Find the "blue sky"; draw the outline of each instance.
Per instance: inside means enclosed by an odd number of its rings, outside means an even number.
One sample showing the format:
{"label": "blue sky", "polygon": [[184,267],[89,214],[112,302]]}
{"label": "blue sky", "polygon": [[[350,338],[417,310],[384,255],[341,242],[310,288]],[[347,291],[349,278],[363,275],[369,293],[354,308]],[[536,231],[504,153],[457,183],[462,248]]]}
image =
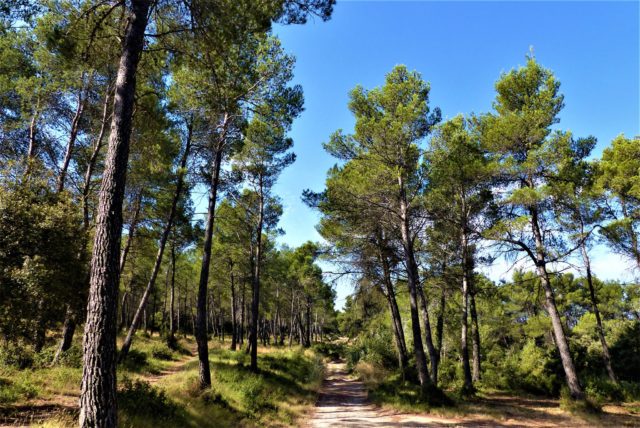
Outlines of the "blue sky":
{"label": "blue sky", "polygon": [[[336,162],[322,150],[322,143],[337,129],[352,130],[354,120],[347,108],[348,93],[357,83],[369,88],[382,84],[386,73],[395,65],[403,64],[422,73],[424,79],[431,83],[431,106],[439,106],[445,119],[463,113],[490,111],[494,93],[494,84],[501,73],[523,64],[531,46],[538,61],[555,72],[562,84],[566,107],[562,112],[560,127],[579,136],[594,135],[598,140],[595,156],[620,132],[629,136],[640,135],[640,13],[639,2],[496,2],[451,2],[339,1],[330,22],[314,21],[302,26],[278,26],[273,30],[281,38],[284,48],[297,58],[295,81],[303,86],[305,94],[305,111],[294,124],[291,135],[294,139],[297,161],[283,173],[274,191],[283,199],[285,211],[280,224],[286,232],[280,242],[295,245],[320,238],[315,229],[319,216],[303,205],[299,198],[304,188],[320,191],[323,187],[326,171]],[[598,248],[596,267],[602,277],[612,277],[621,271],[619,259]],[[507,264],[499,263],[489,272],[493,278],[509,276]],[[338,308],[351,289],[348,283],[340,283],[338,287]]]}

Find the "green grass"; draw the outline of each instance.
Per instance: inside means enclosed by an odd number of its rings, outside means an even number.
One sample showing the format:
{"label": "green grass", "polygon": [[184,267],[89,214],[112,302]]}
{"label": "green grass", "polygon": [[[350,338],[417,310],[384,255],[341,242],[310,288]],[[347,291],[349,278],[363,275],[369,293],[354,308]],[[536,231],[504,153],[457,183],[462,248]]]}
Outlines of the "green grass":
{"label": "green grass", "polygon": [[[323,364],[318,353],[300,348],[259,348],[259,373],[255,374],[249,371],[249,356],[243,351],[231,352],[216,342],[210,342],[210,360],[212,376],[212,388],[202,392],[198,387],[198,359],[189,350],[194,348],[193,339],[181,340],[178,350],[170,350],[159,337],[146,337],[140,334],[133,343],[132,351],[124,363],[118,366],[118,400],[119,422],[121,427],[258,427],[267,426],[280,427],[297,425],[299,419],[314,403],[323,378]],[[29,368],[20,368],[14,365],[0,364],[0,409],[9,414],[20,406],[42,403],[74,405],[79,393],[82,370],[76,363],[51,367],[47,364],[34,364]],[[53,427],[76,426],[78,417],[66,412],[45,421],[38,426]],[[44,355],[36,356],[35,360],[47,360],[50,349]]]}
{"label": "green grass", "polygon": [[186,413],[177,416],[182,420],[156,421],[146,420],[151,424],[146,426],[175,426],[179,422],[184,426],[221,427],[252,426],[294,426],[298,418],[313,404],[323,376],[323,368],[321,360],[316,354],[310,351],[305,352],[298,348],[291,350],[271,349],[259,354],[259,374],[253,374],[248,367],[248,356],[242,351],[232,352],[225,349],[213,348],[210,357],[212,376],[212,389],[203,392],[199,390],[197,382],[198,366],[197,361],[192,362],[180,372],[162,379],[158,384]]}

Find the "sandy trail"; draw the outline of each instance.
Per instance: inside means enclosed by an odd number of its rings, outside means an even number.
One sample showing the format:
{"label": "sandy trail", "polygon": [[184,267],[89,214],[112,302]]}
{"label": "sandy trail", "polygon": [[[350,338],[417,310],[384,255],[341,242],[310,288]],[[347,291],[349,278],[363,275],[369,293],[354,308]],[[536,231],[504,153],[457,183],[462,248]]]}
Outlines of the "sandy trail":
{"label": "sandy trail", "polygon": [[327,364],[327,375],[319,396],[314,415],[308,424],[308,428],[345,427],[361,427],[365,428],[380,427],[411,427],[434,426],[457,426],[462,420],[434,417],[427,415],[399,414],[382,409],[370,403],[367,397],[367,392],[363,383],[349,376],[345,363],[340,361]]}
{"label": "sandy trail", "polygon": [[324,382],[313,414],[305,426],[309,428],[348,427],[361,427],[365,428],[384,427],[522,427],[532,428],[553,427],[589,427],[598,426],[621,427],[640,427],[640,415],[630,414],[629,410],[621,406],[606,405],[604,411],[597,419],[585,419],[574,416],[560,409],[558,401],[553,399],[506,396],[496,394],[477,400],[476,403],[467,404],[460,415],[447,415],[398,413],[375,406],[368,400],[366,388],[363,383],[349,376],[344,362],[338,361],[327,364],[327,375]]}

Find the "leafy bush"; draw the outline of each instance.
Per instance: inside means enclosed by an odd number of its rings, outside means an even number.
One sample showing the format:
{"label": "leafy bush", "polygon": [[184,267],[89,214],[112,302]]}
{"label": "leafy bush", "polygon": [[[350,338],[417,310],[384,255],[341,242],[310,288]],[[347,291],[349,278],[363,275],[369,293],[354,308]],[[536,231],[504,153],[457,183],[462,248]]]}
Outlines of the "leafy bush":
{"label": "leafy bush", "polygon": [[602,403],[614,401],[617,402],[624,400],[624,396],[622,387],[605,378],[597,377],[593,377],[586,380],[585,385],[585,392],[588,397],[598,403]]}
{"label": "leafy bush", "polygon": [[169,361],[174,359],[172,351],[166,346],[162,345],[154,345],[151,350],[151,353],[152,357],[160,360],[164,360]]}
{"label": "leafy bush", "polygon": [[174,418],[178,413],[179,407],[167,397],[164,391],[153,387],[149,383],[138,380],[133,381],[128,378],[123,378],[123,386],[118,392],[118,403],[119,407],[124,413],[141,417],[153,418],[155,420],[165,420]]}
{"label": "leafy bush", "polygon": [[20,400],[33,398],[38,395],[38,390],[36,386],[27,379],[19,377],[21,378],[11,380],[0,378],[0,404],[5,404],[14,402]]}
{"label": "leafy bush", "polygon": [[347,363],[352,369],[360,360],[379,365],[385,368],[397,368],[397,356],[395,348],[392,333],[389,327],[383,324],[374,331],[369,330],[362,333],[358,338],[355,343],[347,352]]}
{"label": "leafy bush", "polygon": [[140,371],[148,365],[148,357],[146,353],[138,350],[131,349],[122,363],[123,367],[131,371]]}
{"label": "leafy bush", "polygon": [[14,343],[10,343],[0,348],[0,364],[6,366],[14,367],[20,369],[24,369],[32,367],[34,364],[34,352],[28,348]]}
{"label": "leafy bush", "polygon": [[80,368],[82,365],[83,352],[81,347],[78,345],[74,345],[66,351],[61,353],[58,360],[58,364],[67,367],[76,368]]}

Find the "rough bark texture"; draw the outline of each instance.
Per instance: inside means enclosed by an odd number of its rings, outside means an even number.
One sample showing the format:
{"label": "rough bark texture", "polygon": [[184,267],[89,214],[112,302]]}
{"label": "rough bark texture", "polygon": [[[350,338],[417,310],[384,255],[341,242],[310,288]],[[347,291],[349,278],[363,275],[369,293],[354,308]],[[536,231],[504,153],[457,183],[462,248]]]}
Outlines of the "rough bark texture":
{"label": "rough bark texture", "polygon": [[543,288],[545,292],[545,306],[552,322],[554,339],[560,355],[570,393],[573,399],[584,399],[584,393],[580,384],[570,351],[567,339],[565,334],[560,315],[557,309],[554,292],[552,288],[546,266],[545,254],[542,236],[539,225],[538,214],[537,210],[531,208],[531,224],[536,246],[535,258],[536,269]]}
{"label": "rough bark texture", "polygon": [[116,388],[116,333],[117,299],[119,279],[119,259],[122,223],[122,207],[125,187],[136,82],[135,76],[142,49],[150,4],[150,0],[132,0],[129,9],[130,16],[125,33],[116,84],[113,117],[109,145],[100,193],[91,266],[90,287],[84,335],[83,371],[80,402],[80,427],[117,427]]}
{"label": "rough bark texture", "polygon": [[198,291],[197,306],[197,312],[195,326],[195,332],[199,361],[199,382],[202,389],[210,388],[211,384],[211,379],[207,340],[208,336],[207,325],[207,293],[211,255],[212,241],[216,203],[221,161],[222,157],[222,151],[220,147],[216,150],[210,186],[208,209],[204,241],[203,244],[203,253]]}

